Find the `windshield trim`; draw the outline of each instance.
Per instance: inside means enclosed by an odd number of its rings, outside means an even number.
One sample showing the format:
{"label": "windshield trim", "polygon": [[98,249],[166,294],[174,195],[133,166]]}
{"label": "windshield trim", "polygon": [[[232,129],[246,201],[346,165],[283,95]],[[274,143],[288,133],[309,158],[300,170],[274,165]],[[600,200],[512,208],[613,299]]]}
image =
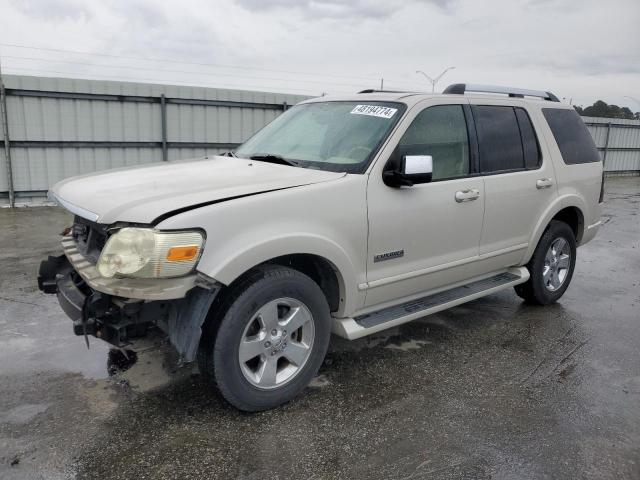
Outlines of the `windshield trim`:
{"label": "windshield trim", "polygon": [[[326,162],[318,162],[293,158],[290,159],[298,164],[292,167],[305,168],[309,168],[317,170],[328,171],[339,173],[361,174],[365,173],[380,150],[395,130],[400,121],[404,116],[408,108],[405,103],[396,101],[385,101],[358,99],[343,100],[334,100],[303,102],[291,107],[291,109],[311,105],[326,103],[364,103],[395,108],[398,110],[397,114],[390,124],[387,130],[381,137],[368,156],[361,163],[347,164],[342,164]],[[235,152],[272,122],[269,123],[256,132],[248,139],[236,148]],[[245,158],[242,155],[237,158]]]}

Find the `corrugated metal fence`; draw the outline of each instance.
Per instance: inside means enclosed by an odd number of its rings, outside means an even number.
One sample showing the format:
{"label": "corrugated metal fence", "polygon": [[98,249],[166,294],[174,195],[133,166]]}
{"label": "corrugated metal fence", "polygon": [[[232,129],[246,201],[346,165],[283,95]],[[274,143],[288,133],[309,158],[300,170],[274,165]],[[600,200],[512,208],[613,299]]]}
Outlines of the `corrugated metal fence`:
{"label": "corrugated metal fence", "polygon": [[591,117],[582,117],[588,127],[603,158],[605,170],[609,175],[618,174],[640,174],[640,120],[631,120]]}
{"label": "corrugated metal fence", "polygon": [[[75,175],[117,167],[221,153],[237,146],[292,105],[306,98],[302,96],[249,91],[133,83],[5,75],[4,79],[12,173],[10,183],[4,147],[0,144],[0,203],[8,204],[11,184],[16,204],[42,202],[49,187],[61,179]],[[5,142],[0,128],[0,141]]]}
{"label": "corrugated metal fence", "polygon": [[[16,204],[42,202],[49,187],[56,182],[70,176],[116,167],[220,153],[235,147],[289,107],[307,97],[260,92],[120,82],[17,76],[4,77],[12,172],[10,176],[4,146],[0,150],[0,205],[8,203],[12,187]],[[640,121],[583,117],[605,160],[605,170],[610,173],[640,173]],[[4,136],[0,128],[0,142],[4,143]]]}

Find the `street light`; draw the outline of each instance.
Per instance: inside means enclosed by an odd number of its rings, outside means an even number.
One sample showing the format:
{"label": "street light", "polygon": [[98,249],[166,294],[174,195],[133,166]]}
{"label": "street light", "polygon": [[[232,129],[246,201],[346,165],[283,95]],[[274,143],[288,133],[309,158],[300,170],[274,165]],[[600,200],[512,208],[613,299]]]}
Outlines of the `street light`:
{"label": "street light", "polygon": [[637,99],[637,98],[630,96],[625,95],[624,98],[628,98],[632,100],[640,105],[640,100]]}
{"label": "street light", "polygon": [[444,75],[447,71],[457,68],[455,66],[451,66],[451,67],[446,68],[440,75],[434,78],[432,78],[423,71],[419,70],[415,72],[423,75],[432,85],[432,93],[434,93],[436,84]]}

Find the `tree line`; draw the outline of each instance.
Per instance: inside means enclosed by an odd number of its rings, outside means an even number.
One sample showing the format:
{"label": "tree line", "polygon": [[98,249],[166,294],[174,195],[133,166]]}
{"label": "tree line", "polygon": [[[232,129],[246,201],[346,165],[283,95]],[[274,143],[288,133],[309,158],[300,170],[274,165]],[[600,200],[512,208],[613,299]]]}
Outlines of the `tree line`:
{"label": "tree line", "polygon": [[575,110],[582,116],[601,117],[623,119],[633,119],[640,120],[640,112],[632,112],[628,107],[620,107],[616,105],[610,105],[600,99],[592,105],[584,108],[581,106],[574,106]]}

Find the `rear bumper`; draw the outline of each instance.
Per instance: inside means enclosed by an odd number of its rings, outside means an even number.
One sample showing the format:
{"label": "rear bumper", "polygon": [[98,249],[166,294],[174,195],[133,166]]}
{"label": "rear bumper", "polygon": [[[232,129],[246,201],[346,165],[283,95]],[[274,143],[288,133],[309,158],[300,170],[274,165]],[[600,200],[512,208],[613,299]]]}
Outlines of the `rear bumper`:
{"label": "rear bumper", "polygon": [[67,256],[62,255],[58,257],[50,257],[41,263],[38,280],[38,286],[44,293],[55,294],[62,309],[73,322],[73,330],[76,335],[92,335],[120,348],[127,346],[135,339],[145,336],[152,329],[158,328],[165,333],[180,355],[184,362],[194,361],[201,334],[201,328],[208,314],[213,301],[219,290],[219,286],[213,286],[209,289],[199,287],[191,288],[183,298],[177,299],[151,301],[117,296],[95,290],[73,267]]}

